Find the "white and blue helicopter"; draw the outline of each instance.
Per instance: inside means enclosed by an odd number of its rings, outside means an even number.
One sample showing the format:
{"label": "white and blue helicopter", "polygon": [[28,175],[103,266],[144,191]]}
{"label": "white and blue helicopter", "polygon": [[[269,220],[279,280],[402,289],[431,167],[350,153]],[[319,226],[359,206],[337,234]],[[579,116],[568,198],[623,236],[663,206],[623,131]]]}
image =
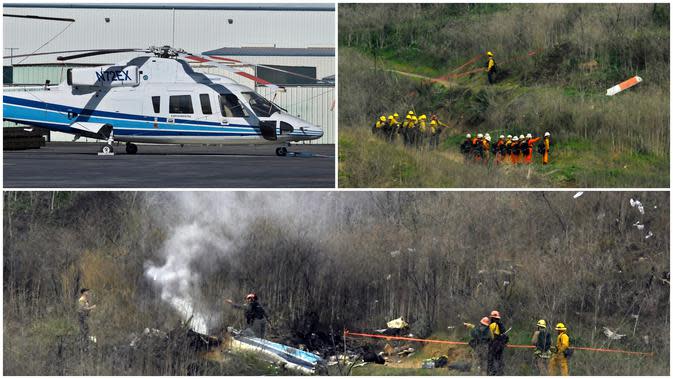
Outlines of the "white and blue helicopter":
{"label": "white and blue helicopter", "polygon": [[[58,85],[20,88],[5,87],[3,95],[3,119],[25,125],[39,127],[105,141],[100,150],[101,154],[113,154],[114,141],[126,142],[126,152],[134,155],[138,150],[136,143],[181,144],[275,144],[278,156],[287,155],[289,142],[319,139],[323,134],[322,129],[288,113],[279,106],[263,97],[250,88],[224,76],[194,72],[188,61],[216,66],[279,91],[284,89],[239,69],[247,64],[230,58],[192,54],[168,46],[136,49],[76,50],[25,55],[79,53],[74,55],[57,57],[59,61],[112,53],[138,52],[140,56],[115,65],[85,68],[68,68],[66,80]],[[262,66],[281,71],[277,68]]]}

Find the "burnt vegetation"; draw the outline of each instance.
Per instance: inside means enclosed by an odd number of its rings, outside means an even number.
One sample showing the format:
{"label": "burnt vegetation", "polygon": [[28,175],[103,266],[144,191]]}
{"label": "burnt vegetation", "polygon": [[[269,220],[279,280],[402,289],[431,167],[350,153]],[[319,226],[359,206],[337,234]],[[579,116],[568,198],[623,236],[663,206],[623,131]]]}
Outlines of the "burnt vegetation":
{"label": "burnt vegetation", "polygon": [[[227,296],[237,299],[254,290],[270,315],[268,338],[294,346],[304,345],[327,356],[342,348],[342,329],[370,331],[399,316],[410,321],[413,334],[424,338],[441,332],[443,338],[466,341],[468,336],[460,326],[447,331],[447,327],[476,322],[492,309],[500,309],[506,325],[512,327],[511,343],[527,343],[537,319],[567,323],[575,344],[656,353],[652,358],[577,351],[572,363],[572,373],[590,375],[667,375],[669,371],[670,306],[668,193],[587,193],[575,199],[570,192],[504,193],[362,192],[354,193],[298,193],[297,207],[283,217],[261,213],[236,237],[236,247],[224,253],[211,245],[213,260],[199,266],[201,292],[220,316],[220,326],[208,331],[216,335],[227,325],[241,327],[243,315],[222,303]],[[147,262],[164,259],[157,253],[172,230],[167,225],[180,222],[180,215],[171,210],[174,200],[181,195],[109,192],[5,192],[4,197],[4,375],[123,375],[258,374],[278,373],[251,356],[237,356],[219,363],[205,359],[202,346],[194,345],[186,333],[178,333],[182,321],[144,274]],[[98,342],[85,353],[78,348],[76,306],[79,287],[92,288],[97,309],[91,315],[90,327]],[[527,374],[530,358],[527,351],[507,351],[508,374]],[[160,330],[159,337],[130,346],[146,328]],[[610,342],[601,331],[604,326],[627,337]],[[239,194],[243,208],[259,205],[250,195]],[[630,198],[643,202],[645,214],[630,205]],[[263,194],[284,203],[288,198],[280,193]]]}

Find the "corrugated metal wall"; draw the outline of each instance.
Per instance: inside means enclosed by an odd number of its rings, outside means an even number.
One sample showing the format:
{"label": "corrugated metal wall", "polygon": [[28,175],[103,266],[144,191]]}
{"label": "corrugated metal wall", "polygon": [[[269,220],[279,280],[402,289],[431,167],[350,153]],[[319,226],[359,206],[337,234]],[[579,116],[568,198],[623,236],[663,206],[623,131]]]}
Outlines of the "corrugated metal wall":
{"label": "corrugated metal wall", "polygon": [[[225,47],[259,46],[304,48],[314,46],[335,47],[335,11],[283,11],[151,9],[14,8],[5,4],[4,13],[75,18],[74,23],[4,17],[3,30],[4,48],[19,48],[13,54],[31,53],[57,34],[64,32],[39,51],[55,51],[81,49],[119,48],[145,48],[149,46],[169,45],[197,53]],[[111,62],[109,57],[94,57],[79,59],[78,63],[113,63],[132,58],[134,54],[115,54]],[[53,63],[55,56],[29,57],[22,64]],[[14,59],[15,65],[24,58]],[[9,64],[9,60],[4,60],[4,64]],[[234,23],[228,24],[230,18]]]}

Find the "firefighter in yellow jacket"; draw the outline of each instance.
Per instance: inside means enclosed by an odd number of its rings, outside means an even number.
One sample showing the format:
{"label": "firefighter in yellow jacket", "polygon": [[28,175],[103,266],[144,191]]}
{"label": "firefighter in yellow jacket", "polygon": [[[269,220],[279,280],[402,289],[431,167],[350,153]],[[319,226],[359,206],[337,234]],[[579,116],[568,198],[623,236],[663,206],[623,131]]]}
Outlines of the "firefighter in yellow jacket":
{"label": "firefighter in yellow jacket", "polygon": [[543,155],[543,165],[547,165],[549,162],[550,139],[550,134],[549,132],[545,132],[544,137],[543,144],[544,142]]}
{"label": "firefighter in yellow jacket", "polygon": [[376,135],[377,134],[381,134],[384,132],[384,128],[387,120],[385,115],[383,115],[379,117],[379,118],[374,124],[372,128],[372,133]]}
{"label": "firefighter in yellow jacket", "polygon": [[487,59],[486,70],[489,84],[494,84],[495,80],[495,76],[497,71],[497,69],[495,61],[493,57],[494,56],[492,52],[488,51],[487,53],[488,61]]}
{"label": "firefighter in yellow jacket", "polygon": [[552,350],[553,354],[549,364],[549,375],[554,376],[560,375],[565,376],[569,376],[568,359],[572,351],[570,348],[570,340],[568,335],[566,326],[562,323],[558,323],[555,328],[558,333],[557,341],[555,349]]}

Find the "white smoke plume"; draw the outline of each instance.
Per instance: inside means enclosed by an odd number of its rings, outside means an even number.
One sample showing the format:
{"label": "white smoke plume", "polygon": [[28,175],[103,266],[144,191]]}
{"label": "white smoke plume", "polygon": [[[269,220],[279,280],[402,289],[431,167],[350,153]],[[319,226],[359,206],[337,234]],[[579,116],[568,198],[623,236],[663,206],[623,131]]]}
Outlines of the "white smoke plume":
{"label": "white smoke plume", "polygon": [[227,248],[231,246],[231,241],[216,235],[211,235],[210,230],[196,223],[192,223],[178,226],[173,229],[172,234],[165,242],[163,249],[163,253],[166,258],[165,263],[161,266],[149,265],[145,273],[161,288],[161,298],[172,306],[181,316],[184,321],[191,318],[190,325],[196,332],[207,333],[209,323],[216,322],[212,317],[210,312],[202,306],[196,306],[204,303],[200,297],[200,274],[192,269],[192,263],[197,260],[202,259],[205,254],[211,254],[204,242],[222,248],[221,252],[226,254]]}
{"label": "white smoke plume", "polygon": [[190,320],[190,328],[204,334],[219,321],[219,315],[216,309],[217,305],[202,298],[201,289],[201,275],[197,267],[205,262],[211,261],[213,257],[229,254],[235,247],[235,239],[245,228],[247,218],[241,212],[234,195],[230,194],[222,194],[214,198],[197,194],[182,193],[173,195],[163,195],[156,199],[160,203],[169,205],[167,209],[162,209],[161,217],[167,220],[168,237],[164,242],[159,254],[166,259],[161,265],[148,262],[145,274],[161,291],[161,298],[172,306],[184,321]]}
{"label": "white smoke plume", "polygon": [[[168,235],[158,254],[166,260],[161,264],[147,262],[145,274],[161,291],[161,298],[173,307],[183,320],[191,319],[190,326],[196,331],[205,334],[218,323],[223,299],[204,299],[201,292],[202,278],[200,270],[212,268],[210,263],[235,251],[239,238],[255,218],[260,216],[281,218],[286,226],[291,225],[299,229],[317,231],[325,228],[325,219],[331,215],[324,207],[322,194],[267,192],[221,192],[215,193],[193,192],[159,193],[148,198],[151,209],[155,209],[155,218],[163,222]],[[314,203],[314,207],[306,208],[309,203]]]}

